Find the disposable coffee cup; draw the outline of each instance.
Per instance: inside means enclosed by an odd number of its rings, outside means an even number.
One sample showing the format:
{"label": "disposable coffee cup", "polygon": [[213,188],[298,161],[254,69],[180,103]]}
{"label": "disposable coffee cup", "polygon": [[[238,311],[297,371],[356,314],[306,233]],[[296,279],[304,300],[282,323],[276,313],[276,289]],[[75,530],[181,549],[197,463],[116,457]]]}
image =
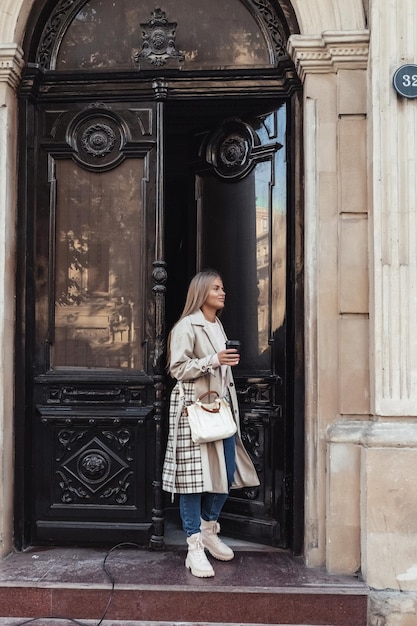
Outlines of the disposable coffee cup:
{"label": "disposable coffee cup", "polygon": [[227,340],[225,346],[226,344],[226,349],[236,349],[239,353],[240,351],[241,342],[238,340]]}

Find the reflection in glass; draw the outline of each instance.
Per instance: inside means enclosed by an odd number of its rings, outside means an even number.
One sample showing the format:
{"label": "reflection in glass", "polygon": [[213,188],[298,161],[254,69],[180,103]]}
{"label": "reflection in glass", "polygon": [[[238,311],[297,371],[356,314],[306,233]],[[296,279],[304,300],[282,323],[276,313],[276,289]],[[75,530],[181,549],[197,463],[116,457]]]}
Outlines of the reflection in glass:
{"label": "reflection in glass", "polygon": [[272,178],[271,173],[271,161],[260,162],[256,167],[254,172],[256,196],[256,217],[257,277],[259,295],[258,296],[258,349],[260,353],[264,353],[268,350],[268,346],[270,327],[269,321],[270,299],[270,230],[269,189]]}
{"label": "reflection in glass", "polygon": [[[271,240],[273,244],[271,252],[271,274],[273,278],[271,286],[271,324],[272,332],[278,331],[283,325],[285,321],[286,305],[287,245],[287,162],[286,139],[286,109],[283,105],[274,115],[274,123],[276,130],[276,138],[283,148],[276,153],[274,161],[274,183],[272,187],[271,210]],[[266,118],[266,124],[270,123],[270,118]]]}
{"label": "reflection in glass", "polygon": [[140,186],[143,172],[143,160],[127,160],[116,169],[102,173],[88,172],[69,160],[56,161],[57,195],[56,209],[55,326],[55,339],[52,351],[52,367],[124,368],[142,369],[140,293],[142,289],[140,271],[142,219]]}

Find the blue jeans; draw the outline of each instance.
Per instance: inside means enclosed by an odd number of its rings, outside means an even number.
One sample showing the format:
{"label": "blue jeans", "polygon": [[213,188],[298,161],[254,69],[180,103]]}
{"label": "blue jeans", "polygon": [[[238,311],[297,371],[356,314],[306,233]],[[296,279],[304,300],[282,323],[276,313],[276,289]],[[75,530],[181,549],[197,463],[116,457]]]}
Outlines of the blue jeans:
{"label": "blue jeans", "polygon": [[[193,493],[189,494],[181,494],[179,499],[180,511],[183,527],[187,537],[200,532],[201,519],[208,521],[217,520],[228,497],[228,493],[223,494],[213,493]],[[236,465],[235,456],[235,435],[223,441],[227,476],[229,491],[233,481]]]}

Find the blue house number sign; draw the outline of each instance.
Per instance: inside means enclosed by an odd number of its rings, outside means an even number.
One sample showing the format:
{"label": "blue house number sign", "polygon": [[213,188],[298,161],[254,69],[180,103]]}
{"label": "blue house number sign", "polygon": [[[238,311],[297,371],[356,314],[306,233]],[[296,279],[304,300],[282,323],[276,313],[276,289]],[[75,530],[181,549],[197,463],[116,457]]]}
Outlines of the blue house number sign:
{"label": "blue house number sign", "polygon": [[394,87],[398,94],[407,98],[417,98],[417,65],[413,64],[409,64],[401,66],[397,69],[393,77],[393,81]]}

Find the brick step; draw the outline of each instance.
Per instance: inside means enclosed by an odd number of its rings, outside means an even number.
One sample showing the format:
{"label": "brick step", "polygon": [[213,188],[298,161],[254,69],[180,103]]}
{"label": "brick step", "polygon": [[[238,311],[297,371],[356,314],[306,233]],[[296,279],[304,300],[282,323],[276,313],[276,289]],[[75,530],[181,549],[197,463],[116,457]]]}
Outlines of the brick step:
{"label": "brick step", "polygon": [[[331,576],[322,570],[306,568],[300,560],[283,551],[236,551],[234,560],[226,563],[213,561],[216,573],[213,579],[197,579],[184,568],[185,550],[176,547],[159,552],[142,549],[114,549],[110,552],[97,548],[33,548],[23,553],[11,555],[0,563],[0,615],[4,618],[46,618],[50,616],[80,620],[84,623],[102,618],[107,607],[104,624],[125,626],[145,624],[191,624],[267,624],[299,626],[367,626],[367,586],[357,577]],[[49,619],[44,622],[50,626],[53,620]],[[43,621],[37,621],[33,626],[40,626]],[[59,626],[66,626],[65,621],[58,622]]]}

